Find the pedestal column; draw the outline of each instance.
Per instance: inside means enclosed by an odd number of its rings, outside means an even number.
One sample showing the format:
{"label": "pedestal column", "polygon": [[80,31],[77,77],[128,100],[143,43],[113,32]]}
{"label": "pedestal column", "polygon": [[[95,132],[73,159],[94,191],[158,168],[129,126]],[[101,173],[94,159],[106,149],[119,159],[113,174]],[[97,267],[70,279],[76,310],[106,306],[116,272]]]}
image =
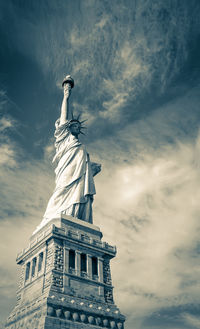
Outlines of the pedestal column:
{"label": "pedestal column", "polygon": [[88,254],[87,255],[87,270],[88,278],[91,279],[92,279],[92,256]]}
{"label": "pedestal column", "polygon": [[80,265],[80,255],[81,255],[80,251],[77,251],[76,249],[75,254],[75,266],[76,274],[77,276],[81,276]]}
{"label": "pedestal column", "polygon": [[[104,282],[103,275],[103,258],[99,257],[98,258],[98,274],[99,282],[103,283]],[[104,296],[104,287],[102,286],[99,287],[99,292],[101,296]]]}
{"label": "pedestal column", "polygon": [[69,272],[69,248],[65,246],[64,247],[64,268],[63,283],[64,291],[66,291],[66,290],[69,285],[69,277],[67,275]]}
{"label": "pedestal column", "polygon": [[103,281],[103,260],[104,262],[103,258],[99,257],[98,258],[98,270],[99,282],[103,283],[104,279]]}

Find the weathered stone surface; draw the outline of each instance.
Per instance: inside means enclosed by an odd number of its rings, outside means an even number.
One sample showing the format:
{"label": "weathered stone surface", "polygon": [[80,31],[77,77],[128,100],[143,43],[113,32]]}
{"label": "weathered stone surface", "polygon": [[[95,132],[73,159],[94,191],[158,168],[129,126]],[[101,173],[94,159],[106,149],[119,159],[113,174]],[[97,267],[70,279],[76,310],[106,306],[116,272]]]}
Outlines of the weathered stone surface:
{"label": "weathered stone surface", "polygon": [[104,327],[108,327],[109,323],[108,319],[104,319],[103,321],[103,325]]}
{"label": "weathered stone surface", "polygon": [[71,317],[71,315],[70,311],[65,311],[64,314],[65,317],[68,321]]}
{"label": "weathered stone surface", "polygon": [[100,317],[97,317],[95,320],[97,326],[100,326],[102,323],[102,321]]}
{"label": "weathered stone surface", "polygon": [[81,313],[80,318],[82,322],[86,322],[87,318],[88,317],[84,314],[82,314]]}
{"label": "weathered stone surface", "polygon": [[115,329],[116,327],[116,322],[115,321],[111,321],[110,324],[111,329]]}
{"label": "weathered stone surface", "polygon": [[93,316],[89,316],[88,318],[88,322],[91,324],[94,324],[94,317]]}

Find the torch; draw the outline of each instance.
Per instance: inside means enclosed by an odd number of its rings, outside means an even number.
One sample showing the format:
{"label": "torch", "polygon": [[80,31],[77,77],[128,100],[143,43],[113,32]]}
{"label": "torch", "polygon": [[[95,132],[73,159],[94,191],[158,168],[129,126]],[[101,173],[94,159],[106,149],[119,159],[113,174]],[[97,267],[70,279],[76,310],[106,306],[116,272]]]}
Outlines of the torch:
{"label": "torch", "polygon": [[74,86],[74,82],[73,78],[69,75],[67,75],[64,79],[62,83],[62,87],[64,87],[65,84],[69,84],[71,87],[72,89]]}

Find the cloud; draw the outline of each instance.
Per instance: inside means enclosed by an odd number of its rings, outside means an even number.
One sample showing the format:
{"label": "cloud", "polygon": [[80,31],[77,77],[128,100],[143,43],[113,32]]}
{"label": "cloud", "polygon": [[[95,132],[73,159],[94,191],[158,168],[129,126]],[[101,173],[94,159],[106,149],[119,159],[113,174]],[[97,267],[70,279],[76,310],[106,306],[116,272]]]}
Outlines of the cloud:
{"label": "cloud", "polygon": [[124,107],[130,103],[130,101],[135,101],[141,90],[146,91],[152,79],[150,70],[150,66],[146,63],[138,56],[136,51],[138,43],[141,44],[141,40],[135,40],[134,42],[126,41],[121,46],[116,52],[113,61],[113,70],[114,76],[112,76],[112,79],[103,79],[103,87],[105,94],[109,94],[109,100],[103,102],[103,111],[100,111],[100,115],[107,119],[118,122],[120,118]]}
{"label": "cloud", "polygon": [[112,268],[115,290],[116,300],[124,312],[134,319],[149,313],[156,309],[183,304],[199,302],[199,255],[197,248],[199,241],[199,199],[200,195],[199,184],[199,165],[196,160],[199,139],[199,135],[195,142],[185,143],[179,143],[169,146],[157,153],[156,157],[147,153],[133,162],[119,167],[104,168],[104,175],[98,178],[97,187],[97,194],[95,208],[95,221],[103,230],[105,239],[118,246],[119,252],[117,258],[113,263]]}
{"label": "cloud", "polygon": [[[193,18],[198,10],[198,4],[191,6],[184,2],[178,5],[176,1],[172,5],[167,2],[161,4],[159,0],[153,2],[149,0],[141,3],[136,1],[124,3],[117,1],[114,5],[103,2],[82,2],[79,6],[61,2],[57,5],[46,1],[38,6],[33,6],[32,10],[23,9],[11,4],[7,9],[7,14],[16,28],[15,38],[12,42],[14,47],[36,62],[45,75],[55,80],[55,84],[59,85],[66,73],[71,73],[77,82],[76,91],[79,107],[87,105],[89,112],[93,112],[94,107],[96,117],[100,116],[112,122],[118,122],[122,119],[133,120],[133,113],[138,113],[139,108],[144,107],[149,103],[149,98],[159,98],[179,75],[188,59],[189,53],[188,43],[191,39],[191,31],[193,32],[192,39],[196,38],[199,28],[198,20]],[[37,23],[35,20],[37,12]]]}
{"label": "cloud", "polygon": [[185,313],[184,315],[183,313],[183,317],[186,323],[194,328],[199,329],[200,327],[200,317],[198,316],[193,315]]}
{"label": "cloud", "polygon": [[0,133],[4,131],[5,131],[5,129],[11,128],[13,125],[12,121],[7,118],[4,117],[0,119]]}
{"label": "cloud", "polygon": [[6,92],[2,90],[0,92],[0,144],[1,142],[0,149],[1,156],[0,161],[0,165],[5,165],[13,167],[17,164],[16,161],[17,156],[16,155],[17,153],[15,149],[16,145],[15,141],[11,142],[11,137],[10,139],[9,133],[16,130],[16,128],[18,125],[17,121],[8,114],[6,109],[9,107],[11,102],[7,96]]}
{"label": "cloud", "polygon": [[[179,22],[177,15],[177,5],[169,6],[168,2],[161,6],[158,1],[154,2],[146,1],[145,4],[129,4],[129,12],[127,16],[127,7],[116,4],[112,9],[108,6],[105,17],[100,18],[103,24],[95,22],[95,14],[97,9],[94,6],[92,19],[88,23],[89,26],[84,29],[80,29],[79,26],[72,27],[71,36],[71,48],[69,52],[73,53],[73,48],[75,49],[74,66],[73,66],[75,78],[79,79],[81,88],[85,89],[83,76],[88,77],[86,85],[95,92],[95,96],[98,101],[98,111],[100,116],[115,123],[125,119],[123,117],[134,117],[130,114],[137,112],[141,102],[144,103],[152,97],[156,98],[162,95],[170,85],[174,78],[178,76],[182,67],[188,58],[187,37],[189,37],[190,26],[193,24],[190,20],[190,9],[184,5],[179,8],[182,13],[183,20]],[[87,89],[85,96],[88,106],[92,102],[91,97]],[[84,20],[88,20],[88,15],[86,15]],[[87,33],[90,27],[91,33]]]}

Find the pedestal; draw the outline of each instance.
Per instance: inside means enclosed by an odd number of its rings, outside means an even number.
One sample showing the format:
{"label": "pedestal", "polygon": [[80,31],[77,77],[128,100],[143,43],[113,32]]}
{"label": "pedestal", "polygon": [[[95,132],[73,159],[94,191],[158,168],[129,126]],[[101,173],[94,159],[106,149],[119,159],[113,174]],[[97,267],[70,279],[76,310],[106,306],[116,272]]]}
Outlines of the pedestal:
{"label": "pedestal", "polygon": [[62,215],[62,217],[53,219],[31,237],[29,246],[20,253],[17,257],[17,263],[21,268],[21,273],[19,281],[19,289],[17,292],[17,302],[16,306],[10,315],[6,323],[5,328],[14,329],[31,329],[35,328],[40,329],[67,329],[110,328],[123,329],[125,318],[114,303],[110,267],[110,261],[116,254],[116,248],[102,241],[102,234],[97,226],[93,225],[69,216]]}

